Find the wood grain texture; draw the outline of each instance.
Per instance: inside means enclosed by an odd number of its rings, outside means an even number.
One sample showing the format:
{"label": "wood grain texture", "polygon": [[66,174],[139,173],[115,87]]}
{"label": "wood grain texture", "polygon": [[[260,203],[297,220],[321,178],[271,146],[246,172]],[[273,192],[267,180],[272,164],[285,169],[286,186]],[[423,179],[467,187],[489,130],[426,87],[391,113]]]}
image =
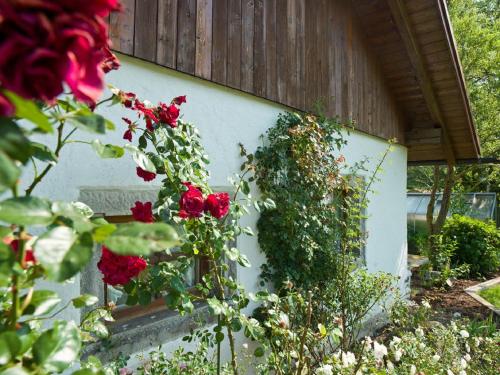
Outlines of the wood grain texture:
{"label": "wood grain texture", "polygon": [[135,4],[135,15],[134,52],[134,56],[150,61],[156,61],[157,33],[157,19],[158,15],[157,0],[137,0]]}
{"label": "wood grain texture", "polygon": [[227,50],[227,79],[226,83],[229,87],[240,88],[241,78],[242,30],[242,17],[241,0],[229,0],[228,5],[228,27]]}
{"label": "wood grain texture", "polygon": [[157,53],[157,63],[170,68],[175,68],[177,59],[177,14],[178,0],[158,0],[158,30]]}
{"label": "wood grain texture", "polygon": [[254,0],[242,0],[242,33],[241,44],[242,42],[241,51],[241,83],[240,87],[243,91],[252,92],[253,88],[254,68],[254,17],[255,13],[254,4]]}
{"label": "wood grain texture", "polygon": [[134,50],[134,30],[135,8],[135,0],[121,0],[123,10],[119,12],[114,12],[110,14],[109,21],[109,35],[113,48],[125,54],[133,54]]}
{"label": "wood grain texture", "polygon": [[213,0],[213,6],[212,17],[213,21],[212,28],[212,81],[222,84],[226,84],[227,62],[227,49],[228,27],[228,0]]}
{"label": "wood grain texture", "polygon": [[177,70],[190,74],[194,74],[195,72],[196,33],[196,0],[180,0],[178,3],[177,39]]}
{"label": "wood grain texture", "polygon": [[266,10],[264,6],[265,0],[255,0],[254,9],[254,31],[253,54],[253,93],[262,97],[267,97],[267,67],[266,65],[268,60],[266,55],[268,42],[266,40],[266,18],[265,14]]}
{"label": "wood grain texture", "polygon": [[[110,15],[110,34],[115,50],[292,107],[304,111],[315,111],[318,104],[322,104],[322,112],[330,116],[337,116],[343,121],[353,120],[357,129],[386,139],[395,137],[404,142],[405,133],[414,128],[430,128],[436,124],[435,108],[429,108],[429,92],[433,92],[450,132],[456,131],[457,136],[450,135],[450,139],[462,150],[466,149],[466,129],[470,128],[467,122],[462,91],[453,66],[453,58],[442,10],[443,0],[358,0],[354,1],[336,0],[123,0],[125,12]],[[415,64],[415,57],[407,47],[409,38],[401,30],[400,11],[393,4],[406,4],[406,22],[415,40],[414,45],[421,55],[420,67]],[[471,157],[474,150],[470,148],[463,157]],[[420,144],[415,150],[419,156],[423,151]],[[422,81],[423,69],[427,78]]]}
{"label": "wood grain texture", "polygon": [[196,28],[196,46],[195,69],[195,75],[207,79],[211,79],[212,49],[212,0],[198,0],[197,3]]}

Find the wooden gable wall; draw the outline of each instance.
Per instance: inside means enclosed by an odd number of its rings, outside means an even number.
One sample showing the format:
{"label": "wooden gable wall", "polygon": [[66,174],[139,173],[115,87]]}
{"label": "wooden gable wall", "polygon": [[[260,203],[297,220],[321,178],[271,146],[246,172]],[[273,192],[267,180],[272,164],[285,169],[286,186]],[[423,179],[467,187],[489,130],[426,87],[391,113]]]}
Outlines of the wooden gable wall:
{"label": "wooden gable wall", "polygon": [[303,111],[313,111],[318,101],[324,103],[327,115],[338,115],[344,120],[352,118],[358,130],[387,139],[394,137],[404,142],[404,119],[391,95],[375,56],[367,45],[358,21],[348,1],[338,0],[126,0],[121,0],[125,7],[125,12],[110,15],[110,36],[116,51],[259,96]]}

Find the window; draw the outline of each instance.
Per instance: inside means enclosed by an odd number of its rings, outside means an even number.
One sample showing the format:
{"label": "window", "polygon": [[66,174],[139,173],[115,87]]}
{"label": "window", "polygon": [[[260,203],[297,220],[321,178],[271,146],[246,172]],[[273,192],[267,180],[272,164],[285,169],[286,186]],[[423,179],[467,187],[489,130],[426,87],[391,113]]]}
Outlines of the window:
{"label": "window", "polygon": [[[152,302],[145,306],[138,305],[128,306],[126,303],[128,296],[126,292],[121,288],[116,288],[101,281],[103,291],[104,301],[105,305],[111,302],[117,305],[112,315],[115,319],[114,324],[121,324],[135,318],[167,309],[163,298],[164,296],[160,294],[153,296]],[[195,285],[203,280],[201,278],[209,272],[209,263],[207,258],[199,258],[191,266],[184,275],[189,287],[191,293],[196,294],[197,292]],[[150,256],[147,260],[149,265],[157,264],[160,262],[168,262],[175,263],[177,258],[183,255],[178,249],[171,249],[171,254],[163,253],[157,253]],[[108,222],[119,225],[122,223],[133,221],[132,215],[121,215],[109,216],[103,215]]]}
{"label": "window", "polygon": [[[121,353],[135,353],[152,346],[157,346],[183,336],[201,324],[210,324],[214,322],[214,317],[209,313],[207,304],[203,302],[194,302],[195,310],[193,314],[186,314],[182,316],[166,307],[162,298],[158,298],[151,304],[147,306],[127,306],[123,304],[124,296],[121,291],[112,290],[110,286],[105,287],[102,281],[102,275],[97,268],[97,264],[101,256],[101,251],[97,248],[90,263],[80,275],[80,288],[81,294],[89,293],[98,297],[101,305],[105,303],[106,299],[115,301],[119,305],[114,314],[116,322],[110,326],[111,334],[109,345],[98,343],[89,346],[86,351],[87,355],[98,355],[104,362],[117,357]],[[158,187],[81,187],[78,200],[86,204],[96,213],[101,213],[107,220],[118,224],[127,222],[131,220],[130,209],[138,201],[155,201],[158,193]],[[190,272],[194,284],[207,271],[208,263],[202,260],[193,266]],[[174,260],[178,256],[173,250],[171,258],[166,255],[154,255],[149,261]],[[236,263],[230,261],[230,268],[228,272],[236,279]],[[231,191],[232,187],[225,186],[218,188],[213,188],[214,191]],[[82,310],[82,318],[92,307]],[[235,243],[227,246],[237,247]]]}

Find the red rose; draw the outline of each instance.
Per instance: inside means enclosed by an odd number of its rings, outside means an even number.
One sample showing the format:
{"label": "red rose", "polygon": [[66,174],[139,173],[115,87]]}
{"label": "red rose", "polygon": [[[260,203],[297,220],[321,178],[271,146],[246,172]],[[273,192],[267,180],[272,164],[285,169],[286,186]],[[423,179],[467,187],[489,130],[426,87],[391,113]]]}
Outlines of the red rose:
{"label": "red rose", "polygon": [[132,142],[132,133],[131,129],[127,129],[124,133],[123,135],[123,139],[128,140],[130,142]]}
{"label": "red rose", "polygon": [[184,103],[186,103],[186,95],[182,95],[184,96],[179,96],[174,98],[172,101],[172,103],[177,104],[175,105],[180,105]]}
{"label": "red rose", "polygon": [[112,89],[113,94],[117,97],[121,104],[122,104],[127,108],[132,108],[134,102],[136,98],[136,94],[135,94],[131,92],[125,92],[120,90]]}
{"label": "red rose", "polygon": [[216,193],[208,195],[205,201],[205,205],[204,210],[209,211],[212,216],[218,219],[222,218],[228,213],[230,202],[230,198],[228,193],[224,192],[219,192],[221,193]]}
{"label": "red rose", "polygon": [[149,131],[154,131],[153,124],[159,122],[159,120],[155,113],[153,108],[146,107],[144,103],[141,102],[137,99],[135,99],[134,104],[135,105],[131,108],[139,112],[139,116],[140,115],[142,114],[146,122],[146,126]]}
{"label": "red rose", "polygon": [[105,55],[105,59],[101,64],[101,68],[105,74],[106,73],[107,73],[111,71],[111,70],[115,70],[119,69],[120,65],[120,63],[118,59],[115,54],[112,53],[109,48],[105,47],[104,50]]}
{"label": "red rose", "polygon": [[156,176],[156,174],[145,170],[139,167],[137,167],[136,170],[137,175],[142,178],[147,182],[152,181]]}
{"label": "red rose", "polygon": [[102,280],[109,285],[125,285],[130,282],[131,279],[139,275],[147,266],[146,261],[140,257],[136,256],[126,256],[115,254],[104,246],[102,246],[102,255],[100,260],[97,265],[98,268],[104,276]]}
{"label": "red rose", "polygon": [[183,193],[179,201],[179,208],[180,206],[179,215],[182,218],[192,218],[199,217],[202,215],[204,207],[204,202],[203,195],[201,191],[198,187],[194,187],[191,183],[183,183],[189,189]]}
{"label": "red rose", "polygon": [[5,116],[3,117],[8,117],[13,116],[15,112],[15,108],[13,104],[0,92],[0,117]]}
{"label": "red rose", "polygon": [[152,204],[151,202],[147,202],[143,203],[139,201],[135,201],[135,206],[131,208],[132,215],[135,220],[138,221],[146,223],[152,223],[154,222],[154,218],[152,210]]}
{"label": "red rose", "polygon": [[107,26],[100,15],[109,13],[116,5],[116,1],[92,0],[85,1],[79,0],[78,4],[68,0],[56,1],[0,1],[0,12],[2,20],[0,24],[0,81],[2,86],[27,99],[37,99],[51,103],[63,90],[63,81],[69,86],[77,99],[91,104],[95,102],[102,92],[104,75],[101,64],[106,58],[105,49],[108,45]]}
{"label": "red rose", "polygon": [[[21,268],[26,268],[27,264],[29,263],[34,264],[36,263],[36,259],[34,255],[34,253],[32,249],[26,248],[25,251],[25,257],[21,265],[23,267]],[[17,254],[19,250],[19,240],[12,237],[7,237],[3,239],[3,242],[11,247],[12,251],[17,255]]]}
{"label": "red rose", "polygon": [[158,108],[159,116],[161,122],[169,125],[170,127],[175,128],[177,125],[177,120],[179,116],[180,111],[179,110],[174,104],[172,104],[168,106],[161,102]]}

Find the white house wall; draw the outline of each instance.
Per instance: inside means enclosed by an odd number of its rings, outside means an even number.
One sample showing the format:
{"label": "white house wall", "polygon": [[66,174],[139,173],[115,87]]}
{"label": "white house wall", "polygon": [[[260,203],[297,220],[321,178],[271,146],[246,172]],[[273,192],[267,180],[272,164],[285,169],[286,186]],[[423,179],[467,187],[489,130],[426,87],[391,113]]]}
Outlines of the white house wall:
{"label": "white house wall", "polygon": [[[182,105],[183,118],[195,124],[200,130],[203,142],[210,159],[211,186],[226,186],[228,177],[238,172],[242,161],[239,156],[237,143],[242,142],[251,153],[261,142],[260,135],[275,123],[279,113],[285,111],[285,107],[253,96],[129,57],[121,56],[122,68],[106,76],[108,82],[125,91],[133,91],[142,99],[147,99],[154,103],[161,101],[167,102],[177,95],[187,95],[187,103]],[[366,228],[369,234],[366,250],[367,265],[370,271],[382,270],[400,275],[404,280],[407,276],[406,259],[406,173],[407,149],[396,145],[384,165],[384,171],[372,188],[377,191],[370,199]],[[126,187],[150,186],[159,182],[146,183],[136,176],[134,163],[129,155],[117,160],[101,160],[88,145],[74,143],[62,151],[61,160],[38,189],[37,195],[54,199],[71,201],[78,199],[80,187]],[[344,154],[348,162],[352,163],[367,157],[371,158],[370,167],[374,168],[380,157],[389,145],[386,141],[357,132],[351,132]],[[238,240],[238,246],[248,257],[252,264],[250,269],[238,269],[239,281],[245,285],[248,291],[254,291],[258,288],[260,264],[265,261],[265,256],[260,252],[256,237],[241,236]],[[116,123],[117,131],[109,133],[103,141],[116,144],[125,144],[122,135],[126,127],[120,117],[127,116],[133,117],[133,112],[114,106],[99,112]],[[58,288],[66,300],[79,293],[80,284],[77,277],[73,282]],[[258,216],[254,211],[245,221],[254,229]],[[90,141],[94,136],[78,131],[76,138]],[[70,310],[62,317],[79,319],[78,311]]]}

